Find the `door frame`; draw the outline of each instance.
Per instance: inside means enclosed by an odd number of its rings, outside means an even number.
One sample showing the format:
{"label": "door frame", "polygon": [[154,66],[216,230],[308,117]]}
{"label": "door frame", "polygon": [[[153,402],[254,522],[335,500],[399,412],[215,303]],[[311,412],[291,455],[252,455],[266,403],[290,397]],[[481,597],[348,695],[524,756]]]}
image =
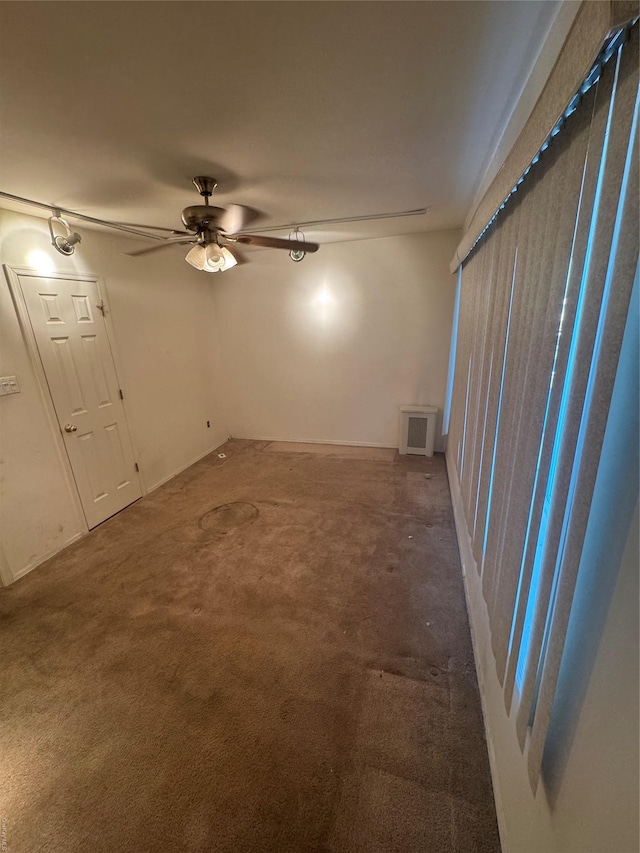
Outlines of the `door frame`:
{"label": "door frame", "polygon": [[[62,436],[58,419],[35,337],[20,280],[20,275],[26,277],[88,282],[96,285],[100,299],[104,305],[104,317],[107,340],[114,365],[117,380],[120,388],[120,364],[115,343],[115,332],[111,319],[111,314],[106,283],[102,277],[90,273],[66,272],[57,271],[43,272],[32,268],[14,265],[4,264],[3,266],[22,333],[34,372],[50,429],[53,435],[58,457],[62,465],[65,480],[71,495],[78,522],[83,535],[89,534],[90,530],[82,505],[78,488],[66,448]],[[138,450],[130,425],[130,419],[127,413],[127,395],[122,401],[125,421],[135,459],[139,458]],[[137,474],[142,496],[147,494],[146,485],[139,466]]]}

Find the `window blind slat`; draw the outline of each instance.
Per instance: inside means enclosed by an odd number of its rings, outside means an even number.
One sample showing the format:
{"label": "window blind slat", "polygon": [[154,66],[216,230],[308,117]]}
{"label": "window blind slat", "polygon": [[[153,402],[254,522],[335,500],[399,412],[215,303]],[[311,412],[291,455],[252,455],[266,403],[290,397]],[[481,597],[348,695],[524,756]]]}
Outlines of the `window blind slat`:
{"label": "window blind slat", "polygon": [[[583,197],[589,222],[584,270],[575,313],[576,324],[567,370],[566,390],[561,405],[562,430],[559,436],[552,492],[550,498],[549,518],[542,555],[537,603],[533,618],[517,723],[518,733],[522,746],[530,723],[537,685],[538,665],[543,642],[547,612],[556,574],[556,564],[565,522],[564,508],[569,494],[590,365],[599,319],[603,287],[614,224],[615,204],[603,204],[602,191],[615,200],[620,190],[622,174],[621,164],[607,157],[613,135],[617,130],[614,124],[614,101],[612,93],[616,74],[616,62],[611,62],[606,67],[598,86],[594,123],[596,130],[590,144],[591,162],[599,167],[593,203]],[[623,116],[618,116],[623,125],[627,124]]]}
{"label": "window blind slat", "polygon": [[492,633],[493,649],[501,684],[505,672],[511,637],[512,619],[518,586],[529,581],[521,576],[522,556],[527,535],[529,514],[539,465],[539,451],[550,387],[576,215],[589,133],[590,111],[585,103],[585,108],[563,135],[559,137],[549,159],[549,169],[544,177],[552,192],[536,213],[544,224],[540,243],[531,247],[540,262],[527,278],[527,287],[534,295],[527,324],[526,350],[516,384],[518,395],[511,403],[518,413],[517,433],[515,437],[502,548],[502,570],[494,585],[493,591],[497,630]]}
{"label": "window blind slat", "polygon": [[636,26],[633,38],[621,53],[603,175],[602,194],[599,200],[597,230],[594,236],[593,273],[602,291],[593,355],[586,388],[586,402],[578,427],[578,452],[571,467],[572,492],[566,510],[561,555],[562,563],[549,618],[545,619],[544,656],[528,755],[530,777],[533,784],[537,782],[564,642],[602,445],[639,251],[638,228],[638,30]]}
{"label": "window blind slat", "polygon": [[[488,258],[488,265],[483,284],[486,319],[483,335],[483,371],[478,390],[479,409],[474,439],[474,462],[469,516],[470,532],[475,549],[484,539],[484,529],[478,527],[484,523],[484,516],[478,517],[482,495],[480,489],[481,472],[484,464],[487,423],[491,416],[489,410],[490,402],[493,398],[490,392],[495,375],[493,363],[494,341],[497,332],[506,321],[503,290],[497,286],[498,275],[497,270],[500,262],[502,239],[505,229],[498,227],[494,238],[483,249]],[[509,223],[510,233],[517,227],[517,212],[514,210]],[[481,561],[477,559],[477,565],[481,566]]]}
{"label": "window blind slat", "polygon": [[[483,587],[489,613],[493,620],[492,635],[494,639],[500,630],[500,616],[495,613],[496,594],[504,568],[504,552],[511,487],[514,465],[519,466],[517,441],[520,416],[519,402],[521,393],[523,366],[525,362],[532,310],[536,295],[533,285],[540,262],[539,248],[544,230],[544,220],[535,212],[548,206],[550,192],[547,181],[540,180],[526,188],[521,216],[526,217],[526,227],[522,229],[518,245],[517,269],[513,289],[513,305],[505,370],[505,378],[497,450],[498,458],[495,470],[493,493],[496,506],[491,508],[492,516],[487,552],[491,570],[485,573]],[[541,166],[541,179],[549,167],[548,159]]]}
{"label": "window blind slat", "polygon": [[455,462],[458,479],[462,481],[462,453],[464,437],[465,407],[469,369],[468,369],[472,343],[470,339],[470,325],[473,315],[471,309],[471,300],[473,296],[473,283],[478,257],[470,258],[468,275],[462,278],[460,296],[459,321],[453,390],[452,395],[449,441],[455,453]]}
{"label": "window blind slat", "polygon": [[[518,417],[517,406],[513,404],[518,394],[518,376],[527,321],[527,316],[532,293],[526,285],[527,277],[531,274],[536,262],[535,254],[532,250],[532,244],[536,242],[543,223],[535,219],[535,209],[546,201],[546,185],[536,181],[522,192],[520,215],[521,220],[517,243],[517,260],[512,283],[505,283],[510,290],[511,304],[503,372],[500,413],[497,425],[494,466],[489,511],[489,523],[483,574],[483,590],[490,617],[494,615],[495,593],[502,570],[505,523],[509,497],[508,490],[511,473],[515,458],[514,438]],[[541,164],[541,171],[546,170],[546,164]]]}
{"label": "window blind slat", "polygon": [[462,265],[459,331],[450,431],[457,444],[448,451],[458,470],[463,511],[489,616],[491,645],[508,712],[515,697],[518,711],[513,717],[521,749],[526,749],[533,788],[538,778],[597,466],[638,251],[637,147],[637,140],[638,48],[637,23],[630,31],[628,44],[611,46],[578,104]]}
{"label": "window blind slat", "polygon": [[[580,114],[575,116],[575,128],[566,168],[572,170],[566,195],[566,218],[563,213],[563,231],[556,247],[557,286],[565,289],[564,321],[562,333],[557,343],[555,370],[556,375],[546,403],[538,401],[538,418],[543,417],[546,421],[543,435],[536,436],[538,449],[528,451],[537,455],[537,484],[531,498],[528,521],[528,534],[525,539],[518,577],[511,580],[510,588],[505,591],[501,606],[507,607],[513,615],[510,652],[504,686],[506,707],[510,708],[526,608],[541,521],[561,398],[562,384],[568,359],[578,294],[587,247],[589,228],[595,195],[597,172],[605,127],[604,120],[598,122],[593,113],[596,93],[595,89],[588,93]],[[548,338],[542,348],[549,359],[555,346]],[[603,114],[609,100],[602,101],[602,92],[598,110]],[[518,584],[520,588],[520,597],[513,599]],[[500,649],[501,665],[505,649]],[[554,337],[556,333],[549,329],[549,336]]]}
{"label": "window blind slat", "polygon": [[472,323],[470,332],[471,338],[471,357],[466,398],[466,407],[463,474],[461,481],[461,490],[465,512],[469,512],[470,491],[472,487],[472,477],[474,438],[477,415],[477,386],[483,358],[482,349],[483,342],[482,327],[484,316],[483,306],[484,289],[481,283],[486,280],[487,252],[479,253],[476,275],[476,284],[470,293]]}
{"label": "window blind slat", "polygon": [[467,420],[468,428],[466,480],[462,496],[466,515],[472,527],[475,523],[478,460],[481,452],[478,439],[484,414],[484,400],[482,396],[482,388],[486,384],[488,367],[486,360],[487,327],[490,321],[493,248],[487,245],[486,250],[480,253],[479,273],[475,285],[476,303],[475,307],[476,321],[474,340],[474,368],[471,375],[470,398],[470,409]]}
{"label": "window blind slat", "polygon": [[521,198],[515,199],[515,208],[508,217],[498,219],[499,226],[496,232],[496,238],[504,236],[501,243],[494,238],[494,251],[492,301],[492,323],[489,333],[490,381],[487,386],[486,413],[484,428],[482,457],[477,476],[477,511],[473,541],[473,551],[476,563],[483,575],[485,568],[486,524],[496,460],[494,450],[497,427],[498,413],[503,385],[503,365],[511,303],[511,288],[516,262],[517,239],[520,228],[526,231],[526,220],[522,221]]}

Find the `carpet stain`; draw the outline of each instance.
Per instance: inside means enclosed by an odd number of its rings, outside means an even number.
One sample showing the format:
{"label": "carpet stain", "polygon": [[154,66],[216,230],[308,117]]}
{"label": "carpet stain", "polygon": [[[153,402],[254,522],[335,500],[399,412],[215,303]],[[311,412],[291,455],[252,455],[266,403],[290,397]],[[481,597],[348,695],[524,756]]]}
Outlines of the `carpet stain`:
{"label": "carpet stain", "polygon": [[210,534],[222,536],[243,525],[253,523],[258,518],[259,510],[252,504],[244,502],[234,502],[217,506],[200,516],[198,523],[200,529]]}

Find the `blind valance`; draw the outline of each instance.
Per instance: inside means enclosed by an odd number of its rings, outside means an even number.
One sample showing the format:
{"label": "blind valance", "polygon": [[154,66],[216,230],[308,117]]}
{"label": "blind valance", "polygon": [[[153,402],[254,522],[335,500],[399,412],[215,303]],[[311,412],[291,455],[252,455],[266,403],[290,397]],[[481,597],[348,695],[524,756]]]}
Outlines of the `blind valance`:
{"label": "blind valance", "polygon": [[451,273],[455,272],[468,255],[501,208],[517,187],[523,176],[535,161],[564,115],[581,92],[605,46],[613,40],[623,28],[638,17],[639,7],[637,0],[585,0],[582,5],[548,80],[532,112],[514,146],[480,202],[450,264]]}

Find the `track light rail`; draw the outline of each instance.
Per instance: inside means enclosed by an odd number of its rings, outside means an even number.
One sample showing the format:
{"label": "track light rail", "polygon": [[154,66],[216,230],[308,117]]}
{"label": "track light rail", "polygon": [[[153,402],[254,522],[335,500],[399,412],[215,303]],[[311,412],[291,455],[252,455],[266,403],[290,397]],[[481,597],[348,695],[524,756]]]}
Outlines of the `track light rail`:
{"label": "track light rail", "polygon": [[[416,209],[376,214],[304,221],[255,229],[245,228],[244,233],[289,231],[299,228],[306,228],[324,225],[371,221],[424,215],[429,211],[429,207]],[[166,238],[134,228],[127,223],[121,223],[104,220],[67,209],[56,205],[40,202],[0,191],[0,198],[5,198],[12,201],[48,210],[54,215],[56,211],[67,216],[127,233],[161,241]],[[152,231],[162,231],[173,234],[183,233],[177,230],[160,226],[142,226]]]}
{"label": "track light rail", "polygon": [[[5,198],[12,201],[50,211],[53,216],[64,214],[65,216],[135,235],[161,241],[165,238],[155,234],[151,234],[125,225],[101,219],[67,209],[57,205],[40,202],[1,191],[0,192],[0,198]],[[173,229],[161,229],[169,232]]]}
{"label": "track light rail", "polygon": [[[430,208],[423,208],[403,211],[386,213],[317,220],[299,222],[275,226],[257,228],[260,232],[267,231],[275,231],[286,230],[332,224],[338,224],[398,218],[423,215],[427,213]],[[257,229],[244,229],[245,233],[253,233]]]}

